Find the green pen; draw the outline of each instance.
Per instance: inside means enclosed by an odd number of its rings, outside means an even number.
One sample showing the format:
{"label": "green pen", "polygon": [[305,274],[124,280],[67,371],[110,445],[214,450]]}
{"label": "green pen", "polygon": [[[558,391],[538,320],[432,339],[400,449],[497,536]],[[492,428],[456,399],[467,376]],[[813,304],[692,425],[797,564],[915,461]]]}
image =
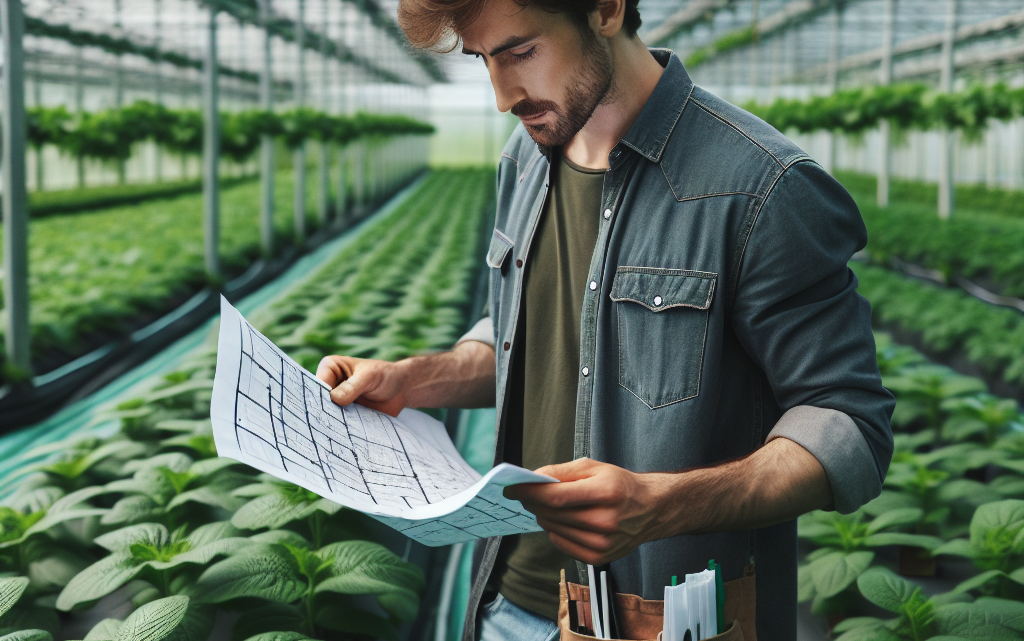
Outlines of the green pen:
{"label": "green pen", "polygon": [[724,584],[721,571],[721,566],[711,559],[708,564],[708,569],[715,571],[715,587],[717,611],[717,633],[721,634],[725,631],[724,602],[725,598],[724,591]]}

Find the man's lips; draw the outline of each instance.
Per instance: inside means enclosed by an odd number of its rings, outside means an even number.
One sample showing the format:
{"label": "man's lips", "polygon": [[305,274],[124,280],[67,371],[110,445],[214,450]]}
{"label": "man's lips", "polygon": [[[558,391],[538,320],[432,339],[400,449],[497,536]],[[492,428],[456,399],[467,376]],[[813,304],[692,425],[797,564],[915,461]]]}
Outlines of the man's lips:
{"label": "man's lips", "polygon": [[544,118],[548,112],[544,111],[537,114],[526,117],[520,117],[521,122],[525,125],[535,124],[539,124],[540,121],[544,119]]}

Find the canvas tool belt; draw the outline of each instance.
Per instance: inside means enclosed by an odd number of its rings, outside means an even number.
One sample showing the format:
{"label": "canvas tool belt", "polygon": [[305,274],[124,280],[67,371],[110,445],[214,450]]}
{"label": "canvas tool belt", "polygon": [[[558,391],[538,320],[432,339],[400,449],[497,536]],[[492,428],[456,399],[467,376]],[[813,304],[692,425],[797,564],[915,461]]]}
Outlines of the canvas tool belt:
{"label": "canvas tool belt", "polygon": [[[756,641],[755,613],[756,609],[756,591],[754,569],[753,564],[746,566],[743,577],[724,583],[725,596],[724,619],[728,624],[725,632],[706,639],[722,641]],[[645,600],[636,595],[618,593],[614,595],[616,613],[620,628],[620,637],[627,640],[640,641],[657,641],[663,626],[664,612],[664,600]],[[561,641],[589,641],[597,638],[570,630],[569,601],[582,602],[585,613],[589,618],[589,587],[567,582],[563,570],[560,578],[558,623]]]}

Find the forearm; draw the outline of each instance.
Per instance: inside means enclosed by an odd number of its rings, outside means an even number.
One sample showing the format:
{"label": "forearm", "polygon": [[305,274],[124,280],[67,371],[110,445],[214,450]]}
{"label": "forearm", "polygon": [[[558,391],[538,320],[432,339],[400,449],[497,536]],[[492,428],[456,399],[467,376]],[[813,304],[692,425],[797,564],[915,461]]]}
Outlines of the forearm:
{"label": "forearm", "polygon": [[491,346],[474,340],[459,343],[452,351],[432,355],[412,357],[395,363],[402,375],[405,405],[409,407],[458,407],[462,408],[491,407],[495,402],[495,352]]}
{"label": "forearm", "polygon": [[743,459],[713,467],[674,474],[657,474],[652,480],[661,510],[651,540],[678,535],[761,528],[793,519],[806,512],[827,507],[832,501],[832,491],[824,469],[814,456],[798,444],[785,438],[777,438]]}

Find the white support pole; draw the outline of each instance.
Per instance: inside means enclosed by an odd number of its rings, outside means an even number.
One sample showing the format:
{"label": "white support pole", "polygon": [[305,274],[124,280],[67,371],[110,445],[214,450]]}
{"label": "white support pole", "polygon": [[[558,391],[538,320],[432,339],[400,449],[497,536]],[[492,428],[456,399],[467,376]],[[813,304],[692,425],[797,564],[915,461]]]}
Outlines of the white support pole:
{"label": "white support pole", "polygon": [[[157,50],[157,56],[154,62],[155,74],[155,100],[157,105],[163,106],[164,100],[162,65],[162,35],[163,29],[162,18],[163,0],[155,0],[154,22],[155,26],[155,38],[154,45]],[[154,153],[154,169],[156,182],[161,182],[163,178],[163,150],[160,145],[156,143]]]}
{"label": "white support pole", "polygon": [[[890,197],[891,149],[891,124],[888,119],[882,119],[879,124],[879,153],[877,169],[876,202],[879,207],[888,207]],[[895,26],[896,0],[885,0],[885,6],[883,19],[882,42],[883,55],[880,63],[879,78],[879,85],[890,85],[892,81]]]}
{"label": "white support pole", "polygon": [[[941,130],[940,137],[938,204],[938,214],[941,219],[948,219],[954,210],[954,195],[955,191],[954,176],[955,133],[947,130]],[[940,58],[940,91],[949,92],[953,90],[955,72],[954,65],[954,50],[959,0],[947,0],[947,12]]]}
{"label": "white support pole", "polygon": [[[35,147],[35,186],[35,190],[39,192],[43,191],[45,187],[45,180],[43,156],[43,146]],[[42,88],[41,75],[37,64],[33,80],[33,107],[42,107]]]}
{"label": "white support pole", "polygon": [[212,283],[220,280],[219,249],[219,174],[220,138],[218,70],[217,53],[217,8],[212,4],[209,9],[208,35],[204,68],[204,87],[203,190],[204,218],[204,251],[207,276]]}
{"label": "white support pole", "polygon": [[[830,94],[834,94],[838,88],[839,66],[839,60],[841,53],[841,42],[843,10],[844,6],[841,2],[836,2],[833,6],[830,17],[829,53],[827,73],[827,89]],[[825,149],[822,155],[821,163],[826,172],[831,174],[835,171],[836,151],[836,131],[827,131],[825,137]]]}
{"label": "white support pole", "polygon": [[29,319],[28,254],[28,209],[25,158],[26,136],[26,121],[24,101],[24,53],[23,48],[24,18],[21,0],[1,0],[0,5],[0,27],[2,31],[3,63],[0,95],[2,114],[2,166],[0,178],[3,195],[3,276],[5,342],[8,374],[26,378],[31,377],[31,339]]}
{"label": "white support pole", "polygon": [[[82,46],[77,46],[75,50],[76,56],[75,83],[75,101],[76,115],[81,115],[84,110],[84,86],[83,77],[84,73],[83,54]],[[85,185],[85,168],[84,157],[80,155],[76,158],[77,188],[82,189]]]}
{"label": "white support pole", "polygon": [[[294,188],[294,198],[293,202],[294,218],[294,242],[298,245],[305,243],[306,231],[305,221],[306,167],[305,141],[293,152]],[[300,108],[305,106],[305,27],[304,23],[305,15],[305,0],[298,0],[298,17],[295,31],[298,50],[298,68],[297,77],[294,82],[296,106]]]}
{"label": "white support pole", "polygon": [[[329,217],[330,203],[330,166],[329,141],[321,140],[319,146],[318,219],[321,229],[325,226]],[[328,110],[328,89],[329,85],[328,66],[328,41],[327,34],[329,22],[328,0],[321,0],[322,20],[321,28],[320,67],[321,75],[320,98],[320,108],[325,114]]]}
{"label": "white support pole", "polygon": [[[115,65],[115,95],[114,99],[115,107],[119,108],[123,107],[124,99],[124,90],[123,63],[121,54],[117,54]],[[122,0],[115,0],[115,25],[119,31],[118,35],[123,37],[123,13]],[[126,180],[126,160],[120,159],[117,166],[119,184],[125,184]]]}
{"label": "white support pole", "polygon": [[[260,173],[261,187],[260,224],[261,251],[265,258],[270,258],[274,251],[274,204],[275,160],[275,139],[269,135],[263,135],[261,139]],[[263,30],[263,51],[262,70],[260,78],[260,104],[262,109],[269,112],[273,110],[272,41],[271,34],[268,27],[270,15],[270,0],[259,0],[260,23]]]}

